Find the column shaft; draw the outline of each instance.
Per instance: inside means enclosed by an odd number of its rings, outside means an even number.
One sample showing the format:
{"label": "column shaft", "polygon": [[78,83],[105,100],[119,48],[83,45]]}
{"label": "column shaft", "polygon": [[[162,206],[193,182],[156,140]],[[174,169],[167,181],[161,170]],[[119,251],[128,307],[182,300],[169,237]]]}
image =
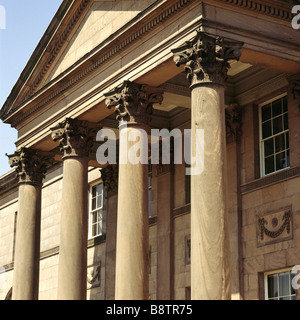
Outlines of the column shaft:
{"label": "column shaft", "polygon": [[63,167],[63,194],[61,218],[61,233],[59,257],[58,290],[58,299],[67,300],[82,300],[86,299],[87,273],[87,253],[88,211],[88,188],[88,159],[85,157],[64,158]]}
{"label": "column shaft", "polygon": [[[115,296],[116,300],[147,300],[149,297],[149,227],[148,204],[148,164],[133,164],[129,162],[126,164],[119,164],[119,182],[118,203],[117,234],[116,261],[116,277]],[[136,128],[129,127],[120,130],[127,130],[129,135],[130,130],[136,130]],[[141,141],[141,145],[148,148],[148,141]],[[137,142],[128,142],[128,150]]]}
{"label": "column shaft", "polygon": [[230,256],[228,238],[226,180],[226,146],[224,100],[224,87],[220,85],[213,84],[209,85],[196,87],[192,89],[192,118],[191,122],[192,130],[192,154],[196,154],[195,150],[196,142],[196,129],[204,129],[204,169],[202,174],[191,176],[191,267],[191,276],[192,280],[191,295],[192,299],[230,299],[230,267],[229,258]]}
{"label": "column shaft", "polygon": [[41,213],[41,186],[37,186],[28,184],[21,184],[19,187],[19,204],[17,225],[14,270],[13,287],[12,300],[38,300],[39,280],[39,270],[40,248],[40,235]]}

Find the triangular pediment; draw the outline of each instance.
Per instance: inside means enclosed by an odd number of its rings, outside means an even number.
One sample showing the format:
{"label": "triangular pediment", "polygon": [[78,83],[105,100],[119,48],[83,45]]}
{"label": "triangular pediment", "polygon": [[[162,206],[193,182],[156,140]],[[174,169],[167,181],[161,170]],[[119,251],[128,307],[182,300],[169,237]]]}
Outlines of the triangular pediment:
{"label": "triangular pediment", "polygon": [[106,0],[102,1],[96,0],[64,0],[37,47],[2,109],[2,116],[12,111],[29,98],[52,81],[58,77],[92,51],[118,30],[144,10],[155,1],[153,0]]}
{"label": "triangular pediment", "polygon": [[102,43],[111,35],[121,28],[145,9],[152,3],[155,1],[151,0],[127,0],[125,1],[95,1],[86,13],[80,24],[77,27],[75,32],[69,40],[67,46],[61,53],[60,57],[47,78],[46,83],[52,80],[71,66]]}

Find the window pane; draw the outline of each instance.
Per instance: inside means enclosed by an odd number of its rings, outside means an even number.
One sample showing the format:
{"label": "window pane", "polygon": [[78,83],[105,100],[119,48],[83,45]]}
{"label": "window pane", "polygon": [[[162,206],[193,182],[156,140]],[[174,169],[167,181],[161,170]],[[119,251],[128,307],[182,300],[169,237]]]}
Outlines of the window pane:
{"label": "window pane", "polygon": [[288,113],[284,114],[284,130],[287,130],[288,128],[288,114],[286,114]]}
{"label": "window pane", "polygon": [[97,193],[97,187],[95,186],[93,187],[92,188],[92,197],[95,197]]}
{"label": "window pane", "polygon": [[272,156],[270,157],[265,158],[265,174],[270,174],[268,173],[274,172],[275,168],[274,167],[274,157]]}
{"label": "window pane", "polygon": [[102,223],[102,210],[99,210],[98,213],[98,234],[96,235],[101,235],[102,233],[102,226],[103,228]]}
{"label": "window pane", "polygon": [[282,112],[282,104],[281,99],[279,99],[275,101],[272,104],[272,117],[275,117],[281,114]]}
{"label": "window pane", "polygon": [[92,222],[93,224],[97,222],[98,221],[97,217],[97,213],[96,215],[97,212],[93,212],[92,215]]}
{"label": "window pane", "polygon": [[93,198],[92,201],[92,210],[94,210],[98,207],[95,206],[97,205],[96,202],[96,198]]}
{"label": "window pane", "polygon": [[101,193],[97,198],[97,208],[102,208],[102,202],[103,198]]}
{"label": "window pane", "polygon": [[103,185],[101,184],[99,184],[97,189],[98,193],[98,195],[102,195],[103,191]]}
{"label": "window pane", "polygon": [[283,112],[287,112],[287,96],[285,96],[282,98],[283,106]]}
{"label": "window pane", "polygon": [[268,275],[268,296],[269,298],[278,297],[278,284],[277,282],[278,278],[277,274],[273,274],[275,275]]}
{"label": "window pane", "polygon": [[296,294],[296,293],[292,285],[293,278],[294,278],[296,274],[291,272],[290,273],[290,280],[291,288],[290,286],[291,294]]}
{"label": "window pane", "polygon": [[289,150],[287,150],[286,153],[286,164],[285,162],[287,168],[288,167],[290,166],[290,161]]}
{"label": "window pane", "polygon": [[274,154],[274,145],[273,138],[269,139],[264,142],[264,153],[265,157],[269,156]]}
{"label": "window pane", "polygon": [[283,130],[282,123],[282,116],[280,116],[273,119],[273,134],[276,134],[282,131]]}
{"label": "window pane", "polygon": [[263,122],[271,118],[271,105],[269,104],[263,107],[262,108],[262,122]]}
{"label": "window pane", "polygon": [[281,152],[283,153],[276,154],[276,170],[279,170],[287,167],[288,166],[288,162],[287,158],[285,154],[285,152]]}
{"label": "window pane", "polygon": [[98,234],[97,229],[97,224],[93,224],[92,227],[92,236],[96,236]]}
{"label": "window pane", "polygon": [[268,121],[262,124],[262,131],[263,139],[264,139],[272,135],[271,128],[271,121]]}
{"label": "window pane", "polygon": [[280,135],[275,137],[275,151],[276,153],[282,151],[284,151],[286,149],[285,144],[285,138],[284,134],[282,134]]}
{"label": "window pane", "polygon": [[279,273],[279,296],[286,296],[290,295],[290,285],[289,281],[290,275],[289,277],[289,272],[281,272],[283,273]]}
{"label": "window pane", "polygon": [[98,225],[98,231],[97,235],[102,235],[103,233],[102,225],[102,221],[100,221]]}
{"label": "window pane", "polygon": [[287,131],[285,134],[286,148],[289,149],[289,134]]}

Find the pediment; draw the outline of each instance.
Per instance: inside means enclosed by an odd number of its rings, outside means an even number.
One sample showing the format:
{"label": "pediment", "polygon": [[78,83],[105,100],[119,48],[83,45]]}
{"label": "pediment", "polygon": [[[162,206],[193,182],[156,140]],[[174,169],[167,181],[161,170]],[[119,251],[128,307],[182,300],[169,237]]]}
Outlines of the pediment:
{"label": "pediment", "polygon": [[89,53],[136,16],[154,2],[154,0],[110,0],[101,1],[97,0],[64,0],[37,47],[1,111],[2,115],[9,113],[21,105],[36,93],[64,73],[71,67]]}
{"label": "pediment", "polygon": [[76,29],[72,35],[67,41],[67,45],[56,60],[57,62],[52,67],[50,72],[43,83],[47,83],[54,79],[95,48],[102,43],[114,33],[125,25],[147,7],[155,1],[151,0],[127,0],[125,1],[94,1],[83,17],[80,24],[74,29]]}

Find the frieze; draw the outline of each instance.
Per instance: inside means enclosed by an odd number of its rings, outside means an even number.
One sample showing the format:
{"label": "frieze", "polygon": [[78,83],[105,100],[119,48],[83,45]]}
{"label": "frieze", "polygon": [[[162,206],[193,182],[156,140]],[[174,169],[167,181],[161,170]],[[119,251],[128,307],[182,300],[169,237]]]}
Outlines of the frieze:
{"label": "frieze", "polygon": [[293,227],[292,218],[292,212],[290,207],[274,212],[267,213],[257,216],[257,247],[262,246],[276,242],[291,239],[293,235],[292,234]]}

